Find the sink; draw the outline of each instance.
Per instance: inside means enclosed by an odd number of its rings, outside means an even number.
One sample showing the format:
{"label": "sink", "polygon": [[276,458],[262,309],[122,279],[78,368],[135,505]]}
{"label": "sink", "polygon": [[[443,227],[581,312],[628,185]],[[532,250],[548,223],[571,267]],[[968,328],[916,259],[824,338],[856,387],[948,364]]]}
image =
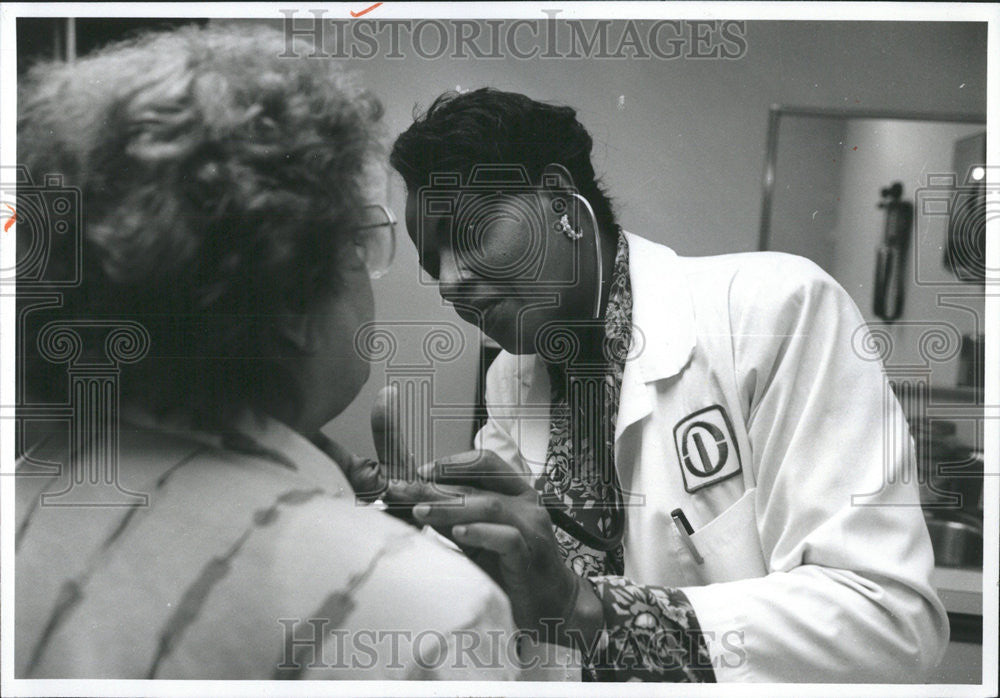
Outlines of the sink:
{"label": "sink", "polygon": [[983,560],[983,531],[978,522],[968,521],[957,518],[946,518],[939,516],[929,516],[925,518],[935,557],[935,564],[939,567],[965,567],[982,568]]}

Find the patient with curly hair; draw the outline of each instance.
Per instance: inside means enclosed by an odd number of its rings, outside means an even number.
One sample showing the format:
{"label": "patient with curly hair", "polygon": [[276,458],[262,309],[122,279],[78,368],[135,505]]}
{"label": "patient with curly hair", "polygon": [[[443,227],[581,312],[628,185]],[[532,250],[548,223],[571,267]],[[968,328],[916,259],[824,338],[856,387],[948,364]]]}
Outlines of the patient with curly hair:
{"label": "patient with curly hair", "polygon": [[[348,455],[319,430],[353,401],[370,370],[354,348],[355,332],[374,317],[371,283],[391,260],[394,224],[379,175],[381,106],[337,62],[277,57],[285,50],[282,32],[210,27],[177,29],[116,44],[70,64],[45,63],[32,68],[19,94],[18,155],[36,179],[55,173],[81,193],[80,284],[59,289],[59,302],[36,303],[22,293],[18,300],[27,325],[76,334],[71,358],[45,350],[45,330],[22,345],[28,391],[48,403],[99,405],[91,417],[119,424],[111,432],[86,426],[51,428],[20,454],[16,484],[16,677],[22,678],[211,679],[501,679],[517,677],[505,646],[488,646],[513,632],[508,601],[498,587],[465,557],[371,506],[359,506],[352,482],[364,480],[375,466]],[[145,354],[114,363],[120,394],[68,395],[68,372],[101,371],[110,361],[106,329],[130,327]],[[113,453],[115,487],[99,487],[83,468],[101,448]],[[75,262],[54,246],[49,270]],[[63,496],[89,486],[85,499]]]}

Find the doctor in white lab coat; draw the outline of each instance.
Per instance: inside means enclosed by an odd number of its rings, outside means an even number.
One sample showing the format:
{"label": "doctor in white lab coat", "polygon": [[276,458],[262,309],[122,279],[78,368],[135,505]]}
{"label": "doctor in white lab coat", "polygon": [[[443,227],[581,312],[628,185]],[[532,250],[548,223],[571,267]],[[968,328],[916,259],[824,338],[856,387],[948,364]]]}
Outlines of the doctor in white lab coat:
{"label": "doctor in white lab coat", "polygon": [[[919,503],[907,425],[863,334],[863,320],[845,290],[807,259],[772,252],[683,259],[665,247],[628,234],[634,327],[644,335],[643,347],[625,366],[615,437],[615,461],[623,490],[645,499],[627,509],[625,576],[636,583],[683,588],[707,637],[717,681],[916,682],[939,660],[949,635],[946,614],[929,582],[934,559]],[[538,474],[549,436],[546,417],[520,418],[519,400],[526,407],[539,405],[549,393],[547,374],[534,355],[518,356],[503,352],[489,370],[487,396],[491,418],[478,435],[477,445]],[[695,531],[690,540],[703,561],[699,565],[670,514],[681,507]],[[698,453],[696,436],[709,446]]]}
{"label": "doctor in white lab coat", "polygon": [[[946,614],[929,581],[934,558],[919,502],[908,426],[883,372],[876,345],[848,294],[813,262],[776,252],[690,258],[618,228],[589,167],[590,140],[573,115],[514,94],[482,90],[441,99],[397,141],[392,160],[409,187],[407,222],[424,268],[439,280],[441,295],[505,348],[489,369],[486,393],[489,419],[476,438],[477,451],[442,460],[423,471],[426,478],[474,488],[461,508],[428,501],[414,508],[415,517],[455,540],[506,589],[521,628],[539,628],[555,617],[561,625],[553,641],[584,651],[584,677],[601,680],[832,682],[919,682],[941,658],[949,634]],[[532,489],[552,473],[562,433],[551,380],[563,376],[533,342],[558,323],[572,332],[588,313],[587,294],[599,289],[596,314],[612,334],[614,315],[627,326],[628,355],[607,378],[606,420],[620,505],[607,508],[624,514],[618,549],[577,554],[582,545],[548,522],[550,510]],[[426,206],[426,172],[461,167],[453,147],[433,158],[434,130],[474,134],[508,161],[519,155],[544,204],[542,267],[521,285],[475,264],[476,259],[510,260],[529,235],[510,210],[490,218],[470,243],[454,225],[458,215],[436,213]],[[573,277],[552,303],[539,300],[537,281]],[[577,208],[555,202],[573,179]],[[522,134],[507,150],[490,142],[506,133]],[[583,273],[560,276],[556,267],[571,258]],[[575,349],[587,350],[587,331],[577,333]],[[568,136],[545,140],[530,131]],[[524,473],[519,485],[502,473]],[[572,158],[583,149],[587,163]]]}

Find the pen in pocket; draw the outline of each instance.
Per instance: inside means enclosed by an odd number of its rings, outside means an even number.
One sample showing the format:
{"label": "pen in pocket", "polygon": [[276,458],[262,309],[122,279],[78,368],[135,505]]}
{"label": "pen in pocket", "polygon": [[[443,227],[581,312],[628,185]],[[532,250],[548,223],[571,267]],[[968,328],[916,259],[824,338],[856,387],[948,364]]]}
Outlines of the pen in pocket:
{"label": "pen in pocket", "polygon": [[694,531],[682,509],[678,508],[671,511],[671,517],[678,532],[682,540],[689,550],[696,563],[700,565],[705,561],[700,554],[690,536]]}

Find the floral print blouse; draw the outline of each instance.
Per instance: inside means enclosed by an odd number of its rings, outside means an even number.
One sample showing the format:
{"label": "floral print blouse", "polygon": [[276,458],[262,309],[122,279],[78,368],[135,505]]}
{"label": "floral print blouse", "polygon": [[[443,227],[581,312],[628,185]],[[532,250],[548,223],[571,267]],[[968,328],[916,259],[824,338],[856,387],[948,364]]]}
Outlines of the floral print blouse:
{"label": "floral print blouse", "polygon": [[[565,562],[575,573],[589,579],[604,607],[604,628],[592,647],[580,647],[584,661],[584,681],[616,681],[715,682],[715,676],[695,612],[682,590],[633,583],[624,576],[624,553],[621,541],[626,517],[614,464],[614,432],[626,355],[630,346],[632,301],[629,277],[628,243],[620,231],[610,290],[603,325],[603,360],[589,365],[568,355],[562,362],[547,361],[552,384],[550,433],[544,474],[535,485],[544,494],[559,501],[580,530],[577,537],[556,526],[555,535]],[[579,540],[599,541],[596,547]]]}

